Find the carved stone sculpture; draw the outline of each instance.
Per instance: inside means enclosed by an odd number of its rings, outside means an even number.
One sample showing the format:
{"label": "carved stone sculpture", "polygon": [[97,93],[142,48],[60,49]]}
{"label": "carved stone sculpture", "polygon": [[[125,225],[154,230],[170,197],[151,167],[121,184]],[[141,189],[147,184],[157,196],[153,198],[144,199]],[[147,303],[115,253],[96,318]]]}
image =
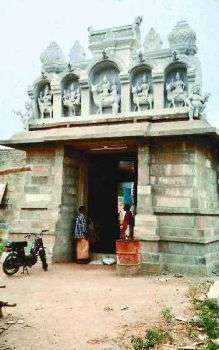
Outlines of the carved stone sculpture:
{"label": "carved stone sculpture", "polygon": [[77,114],[77,110],[80,108],[81,104],[81,95],[80,88],[75,86],[74,83],[72,83],[69,89],[65,89],[63,93],[63,104],[66,108],[67,106],[69,116],[76,116]]}
{"label": "carved stone sculpture", "polygon": [[196,41],[196,35],[195,33],[190,27],[186,21],[179,21],[176,26],[175,26],[171,32],[168,37],[169,43],[170,48],[174,50],[179,50],[179,52],[188,54],[189,55],[193,55],[197,52]]}
{"label": "carved stone sculpture", "polygon": [[57,73],[62,71],[65,69],[66,65],[65,57],[61,49],[56,42],[52,42],[43,52],[40,57],[42,63],[42,67],[45,72],[57,72]]}
{"label": "carved stone sculpture", "polygon": [[145,51],[151,51],[160,50],[162,47],[162,42],[160,36],[154,29],[155,28],[151,28],[148,34],[146,35],[143,46]]}
{"label": "carved stone sculpture", "polygon": [[146,75],[144,75],[142,79],[142,81],[138,81],[136,85],[132,87],[133,101],[137,110],[137,111],[141,111],[141,105],[147,105],[145,106],[149,109],[152,109],[153,99],[153,95],[151,91],[151,84],[150,84]]}
{"label": "carved stone sculpture", "polygon": [[195,85],[192,89],[191,94],[190,93],[187,100],[187,104],[189,107],[189,117],[192,121],[193,118],[199,118],[203,117],[203,112],[206,106],[206,102],[207,102],[210,96],[210,94],[205,94],[203,97],[201,94],[200,87],[199,85]]}
{"label": "carved stone sculpture", "polygon": [[26,130],[28,130],[28,126],[29,122],[33,115],[33,106],[31,101],[27,101],[26,103],[25,101],[25,110],[24,112],[20,110],[13,110],[13,113],[18,116],[21,120],[24,128]]}
{"label": "carved stone sculpture", "polygon": [[168,106],[169,108],[173,107],[173,108],[177,107],[181,107],[185,106],[186,102],[187,95],[186,88],[185,84],[181,78],[179,72],[177,72],[175,78],[172,78],[170,82],[166,84],[167,97],[167,101],[169,101],[169,105]]}
{"label": "carved stone sculpture", "polygon": [[46,85],[44,89],[44,90],[41,91],[38,98],[38,104],[40,112],[40,116],[41,118],[45,118],[49,115],[50,118],[52,118],[53,111],[53,107],[52,94],[49,85]]}
{"label": "carved stone sculpture", "polygon": [[118,91],[118,87],[115,81],[113,83],[109,81],[106,75],[105,75],[99,83],[95,85],[92,85],[92,90],[94,103],[98,108],[98,113],[101,114],[103,113],[103,108],[106,107],[111,107],[112,109],[112,114],[114,115],[118,114],[121,97]]}

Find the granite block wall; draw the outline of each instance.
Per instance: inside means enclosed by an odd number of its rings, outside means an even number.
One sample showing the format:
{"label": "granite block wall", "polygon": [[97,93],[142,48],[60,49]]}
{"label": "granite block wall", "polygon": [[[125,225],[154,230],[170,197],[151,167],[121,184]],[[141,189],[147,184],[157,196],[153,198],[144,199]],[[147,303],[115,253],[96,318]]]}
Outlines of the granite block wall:
{"label": "granite block wall", "polygon": [[[6,237],[12,226],[14,221],[16,221],[18,216],[18,211],[20,206],[20,202],[23,195],[25,173],[18,173],[14,174],[11,174],[0,176],[0,183],[6,183],[7,185],[4,197],[2,202],[0,206],[0,237]],[[17,166],[21,166],[25,165],[26,161],[26,153],[22,151],[1,147],[0,150],[0,169],[4,169]]]}
{"label": "granite block wall", "polygon": [[168,271],[203,275],[210,274],[219,263],[219,255],[218,251],[219,241],[218,237],[219,220],[217,166],[217,154],[213,145],[203,140],[180,140],[170,140],[166,139],[155,142],[151,144],[150,179],[152,187],[153,200],[153,208],[157,218],[157,234],[159,238],[159,252],[149,255],[146,251],[143,251],[142,259],[148,261],[148,257],[150,256],[150,263],[154,259],[159,262],[161,269],[170,270]]}

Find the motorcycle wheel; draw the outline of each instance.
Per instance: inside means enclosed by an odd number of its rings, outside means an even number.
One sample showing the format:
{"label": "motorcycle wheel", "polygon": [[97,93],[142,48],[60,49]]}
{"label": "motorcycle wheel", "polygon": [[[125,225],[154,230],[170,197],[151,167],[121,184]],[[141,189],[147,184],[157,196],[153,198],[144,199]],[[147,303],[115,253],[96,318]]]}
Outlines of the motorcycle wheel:
{"label": "motorcycle wheel", "polygon": [[18,260],[16,254],[12,253],[8,255],[3,263],[2,267],[3,271],[6,275],[12,275],[19,271]]}

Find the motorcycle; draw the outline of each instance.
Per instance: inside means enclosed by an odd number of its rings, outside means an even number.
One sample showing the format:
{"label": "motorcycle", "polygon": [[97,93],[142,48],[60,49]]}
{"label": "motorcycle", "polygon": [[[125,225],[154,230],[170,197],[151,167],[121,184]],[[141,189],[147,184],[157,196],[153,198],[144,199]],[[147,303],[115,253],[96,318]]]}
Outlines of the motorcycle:
{"label": "motorcycle", "polygon": [[12,275],[18,272],[19,268],[23,266],[23,274],[25,270],[29,275],[28,269],[37,263],[38,258],[38,254],[42,263],[42,267],[46,272],[48,269],[48,265],[46,260],[46,256],[45,249],[43,243],[42,235],[49,230],[42,230],[41,234],[30,233],[25,236],[25,238],[31,238],[29,237],[34,236],[33,242],[31,246],[29,254],[25,254],[25,247],[27,247],[27,241],[12,241],[7,243],[5,247],[5,252],[10,253],[6,257],[3,263],[2,268],[4,273],[8,275]]}

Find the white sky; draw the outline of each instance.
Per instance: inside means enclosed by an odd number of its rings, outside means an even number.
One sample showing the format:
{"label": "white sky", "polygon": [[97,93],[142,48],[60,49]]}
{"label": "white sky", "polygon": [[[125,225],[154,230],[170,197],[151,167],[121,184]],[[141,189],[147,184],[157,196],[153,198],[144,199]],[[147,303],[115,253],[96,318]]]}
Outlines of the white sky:
{"label": "white sky", "polygon": [[23,109],[24,103],[27,98],[26,89],[40,73],[40,63],[39,56],[46,46],[52,41],[56,41],[62,48],[67,58],[71,47],[77,38],[86,49],[88,41],[87,29],[90,25],[95,28],[109,27],[133,23],[135,16],[142,15],[144,19],[141,26],[143,40],[145,34],[152,27],[159,32],[165,45],[167,46],[167,36],[178,20],[186,19],[197,34],[200,59],[202,63],[203,81],[203,90],[211,93],[207,110],[208,120],[215,126],[219,127],[219,0],[76,0],[0,0],[0,32],[1,44],[0,67],[0,138],[5,138],[22,129],[19,119],[13,115],[12,110]]}

